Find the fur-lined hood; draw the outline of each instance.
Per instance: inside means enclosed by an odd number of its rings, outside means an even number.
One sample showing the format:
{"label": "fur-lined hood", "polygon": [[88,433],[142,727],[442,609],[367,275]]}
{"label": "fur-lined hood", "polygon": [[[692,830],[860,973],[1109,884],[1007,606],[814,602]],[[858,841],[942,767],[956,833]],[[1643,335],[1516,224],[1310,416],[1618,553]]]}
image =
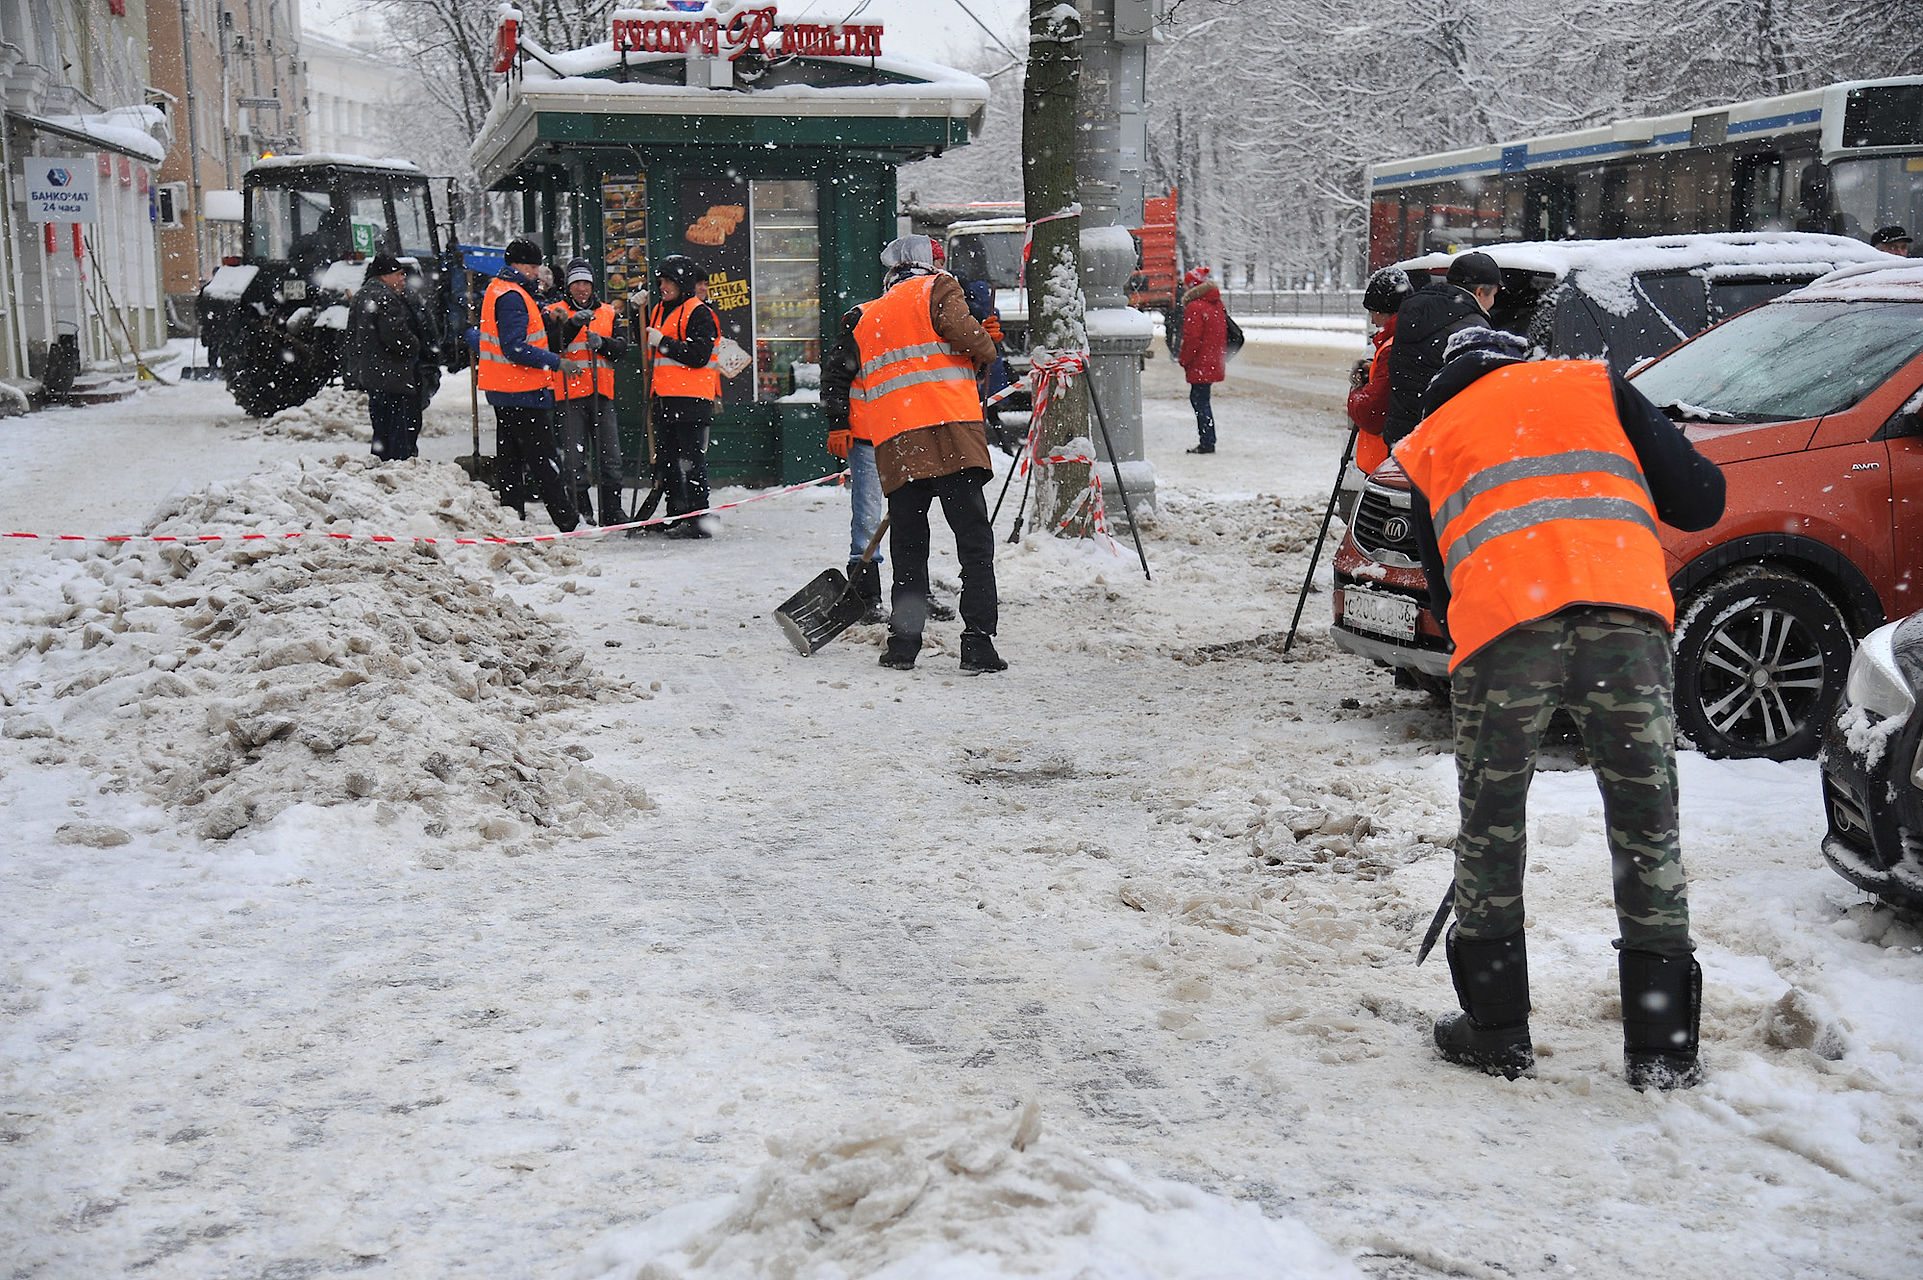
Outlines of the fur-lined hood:
{"label": "fur-lined hood", "polygon": [[1219,293],[1218,286],[1212,278],[1206,278],[1200,282],[1184,291],[1182,295],[1182,303],[1186,305],[1210,293]]}

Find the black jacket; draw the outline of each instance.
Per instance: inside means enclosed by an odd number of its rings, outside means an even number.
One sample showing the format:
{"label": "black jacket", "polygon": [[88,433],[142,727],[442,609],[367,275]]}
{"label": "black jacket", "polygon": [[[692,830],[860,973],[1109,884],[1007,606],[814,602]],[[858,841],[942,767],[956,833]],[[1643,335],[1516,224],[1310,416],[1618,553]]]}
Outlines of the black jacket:
{"label": "black jacket", "polygon": [[419,366],[425,357],[425,343],[419,318],[407,299],[378,278],[369,278],[351,300],[342,380],[348,385],[367,392],[394,395],[415,395],[421,390]]}
{"label": "black jacket", "polygon": [[[1717,465],[1696,451],[1681,429],[1616,372],[1610,374],[1617,419],[1636,454],[1660,521],[1688,532],[1709,528],[1722,518],[1725,506],[1725,478]],[[1419,405],[1424,418],[1486,374],[1516,361],[1488,350],[1465,352],[1447,363],[1431,382]],[[1433,612],[1440,622],[1446,617],[1450,592],[1428,498],[1416,489],[1412,504],[1415,532],[1429,588]]]}
{"label": "black jacket", "polygon": [[1442,367],[1448,338],[1460,329],[1490,324],[1472,294],[1456,285],[1437,280],[1404,300],[1397,312],[1396,332],[1389,356],[1390,400],[1382,435],[1391,446],[1408,434],[1421,419],[1420,400],[1430,381]]}

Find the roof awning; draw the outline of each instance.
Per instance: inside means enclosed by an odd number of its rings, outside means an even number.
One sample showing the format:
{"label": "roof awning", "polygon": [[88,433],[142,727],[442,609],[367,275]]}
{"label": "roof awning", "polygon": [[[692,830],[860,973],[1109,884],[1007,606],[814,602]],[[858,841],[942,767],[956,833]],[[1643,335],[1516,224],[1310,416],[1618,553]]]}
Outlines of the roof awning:
{"label": "roof awning", "polygon": [[50,118],[9,111],[6,118],[38,132],[80,143],[93,150],[104,150],[150,164],[160,164],[165,157],[167,147],[133,124],[108,123],[104,116],[81,116]]}

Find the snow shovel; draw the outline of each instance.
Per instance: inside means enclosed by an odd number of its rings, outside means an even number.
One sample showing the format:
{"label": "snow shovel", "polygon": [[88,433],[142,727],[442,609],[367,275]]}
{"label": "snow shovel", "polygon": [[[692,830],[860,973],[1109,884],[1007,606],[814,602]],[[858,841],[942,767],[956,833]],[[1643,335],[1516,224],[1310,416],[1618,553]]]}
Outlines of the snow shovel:
{"label": "snow shovel", "polygon": [[[790,641],[802,656],[810,656],[860,620],[867,608],[858,591],[839,568],[831,568],[821,573],[777,609],[774,615]],[[884,518],[871,538],[861,559],[862,564],[870,564],[891,519]]]}

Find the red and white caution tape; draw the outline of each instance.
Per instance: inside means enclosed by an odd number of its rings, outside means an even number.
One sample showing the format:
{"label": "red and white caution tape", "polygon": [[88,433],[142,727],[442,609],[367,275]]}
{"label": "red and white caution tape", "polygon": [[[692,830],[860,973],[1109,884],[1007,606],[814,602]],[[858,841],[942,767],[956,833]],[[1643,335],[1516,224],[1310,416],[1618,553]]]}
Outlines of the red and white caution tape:
{"label": "red and white caution tape", "polygon": [[1116,555],[1122,554],[1108,527],[1100,470],[1094,458],[1084,455],[1057,455],[1039,457],[1037,451],[1045,412],[1056,396],[1066,389],[1072,377],[1087,372],[1088,352],[1079,350],[1038,351],[1028,375],[985,403],[992,404],[1024,385],[1033,390],[1034,410],[1019,464],[1018,474],[1026,475],[1032,466],[1051,466],[1059,464],[1083,464],[1089,467],[1088,482],[1056,527],[1058,533],[1064,531],[1079,516],[1083,516],[1107,541]]}
{"label": "red and white caution tape", "polygon": [[669,524],[732,509],[821,485],[846,483],[850,473],[843,471],[765,492],[734,502],[718,504],[693,512],[604,526],[584,526],[573,531],[506,537],[441,537],[349,533],[307,529],[278,532],[212,533],[189,535],[92,535],[15,532],[0,534],[0,538],[38,541],[164,544],[215,544],[231,542],[288,542],[305,538],[329,541],[419,545],[498,546],[524,545],[599,536],[631,529]]}

